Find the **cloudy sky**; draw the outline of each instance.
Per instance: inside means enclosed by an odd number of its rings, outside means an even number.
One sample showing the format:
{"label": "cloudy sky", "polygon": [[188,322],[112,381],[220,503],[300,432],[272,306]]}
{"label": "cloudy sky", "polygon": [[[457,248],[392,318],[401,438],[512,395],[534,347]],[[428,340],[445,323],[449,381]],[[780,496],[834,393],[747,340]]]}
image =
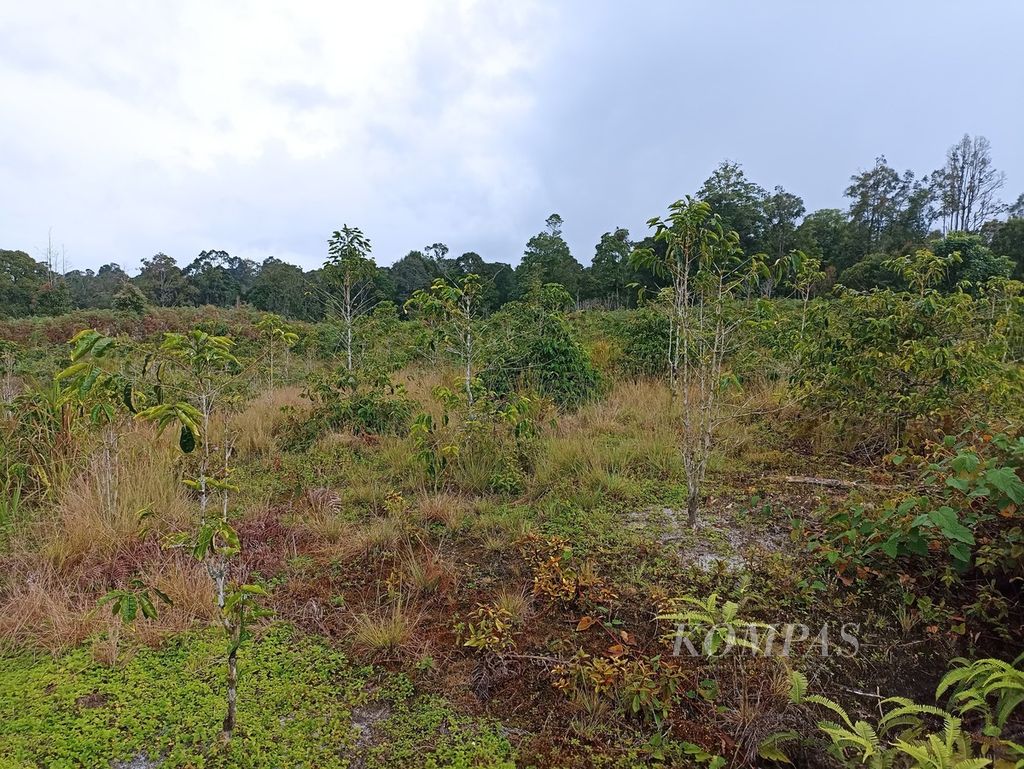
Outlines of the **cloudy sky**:
{"label": "cloudy sky", "polygon": [[517,262],[525,242],[554,210],[562,215],[572,251],[586,263],[601,233],[622,225],[641,235],[645,220],[699,185],[724,157],[741,162],[752,179],[767,187],[779,184],[803,196],[809,209],[841,205],[848,176],[884,152],[894,166],[927,172],[941,165],[946,148],[965,132],[986,134],[1007,177],[1006,199],[1024,192],[1024,68],[1019,51],[1024,2],[919,0],[663,2],[286,2],[0,0],[0,248],[21,248],[41,258],[49,227],[72,269],[116,261],[134,271],[140,259],[162,250],[184,263],[212,247],[260,260],[271,254],[312,268],[322,262],[328,233],[344,223],[361,227],[372,240],[378,263],[389,264],[411,249],[442,240],[456,253],[474,249],[486,259]]}

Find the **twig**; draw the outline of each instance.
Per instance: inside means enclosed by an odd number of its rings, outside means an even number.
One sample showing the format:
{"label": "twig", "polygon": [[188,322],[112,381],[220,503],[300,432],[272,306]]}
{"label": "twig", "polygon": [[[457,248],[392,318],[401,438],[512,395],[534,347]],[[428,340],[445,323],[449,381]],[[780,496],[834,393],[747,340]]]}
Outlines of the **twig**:
{"label": "twig", "polygon": [[809,477],[811,476],[777,476],[771,480],[779,480],[786,483],[816,485],[825,487],[842,488],[891,488],[891,486],[869,482],[853,481],[840,479]]}

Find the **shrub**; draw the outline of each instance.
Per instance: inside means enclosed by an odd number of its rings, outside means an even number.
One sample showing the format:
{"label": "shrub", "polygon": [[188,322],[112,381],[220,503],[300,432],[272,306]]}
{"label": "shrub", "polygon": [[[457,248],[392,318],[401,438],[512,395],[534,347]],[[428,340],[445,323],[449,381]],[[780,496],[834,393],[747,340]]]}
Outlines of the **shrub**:
{"label": "shrub", "polygon": [[[993,436],[971,430],[957,436],[946,436],[915,461],[907,479],[920,493],[900,494],[884,501],[877,512],[861,504],[852,504],[829,518],[830,535],[824,551],[841,571],[860,565],[877,564],[879,560],[918,557],[953,566],[962,573],[972,565],[984,575],[1013,578],[1021,576],[1021,558],[1024,554],[1024,531],[1021,526],[1024,497],[1024,437],[999,434]],[[895,459],[901,466],[906,458],[898,455]]]}
{"label": "shrub", "polygon": [[532,390],[551,399],[562,408],[577,407],[594,396],[600,386],[600,377],[586,350],[577,339],[564,311],[568,296],[560,286],[549,284],[527,296],[526,300],[508,303],[490,319],[490,327],[485,336],[492,341],[481,377],[485,386],[501,395],[517,390]]}
{"label": "shrub", "polygon": [[805,341],[801,346],[802,366],[797,380],[808,413],[838,423],[838,427],[859,438],[860,446],[879,453],[899,446],[911,424],[934,425],[965,414],[981,417],[992,414],[1010,418],[1020,413],[1022,388],[1019,367],[1006,361],[1006,339],[988,334],[981,313],[984,306],[964,293],[946,296],[931,291],[922,296],[879,290],[868,294],[843,293],[834,301],[811,307]]}
{"label": "shrub", "polygon": [[407,398],[403,386],[394,384],[385,374],[360,376],[345,371],[325,375],[315,374],[310,376],[304,395],[314,404],[311,413],[294,416],[285,428],[285,448],[292,450],[306,450],[326,432],[347,428],[357,434],[399,434],[407,428],[412,412],[412,402]]}

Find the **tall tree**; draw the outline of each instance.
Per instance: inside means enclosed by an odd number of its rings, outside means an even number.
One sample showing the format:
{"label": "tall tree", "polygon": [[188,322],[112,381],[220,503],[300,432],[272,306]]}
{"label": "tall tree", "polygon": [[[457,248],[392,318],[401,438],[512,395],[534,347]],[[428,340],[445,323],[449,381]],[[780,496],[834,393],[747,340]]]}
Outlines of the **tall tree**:
{"label": "tall tree", "polygon": [[990,246],[995,254],[1008,257],[1014,264],[1014,277],[1018,279],[1024,279],[1024,216],[1013,216],[1004,222],[1000,222],[991,239]]}
{"label": "tall tree", "polygon": [[697,193],[697,198],[707,202],[721,219],[723,228],[739,233],[741,246],[748,251],[758,251],[767,223],[765,204],[768,193],[764,188],[748,179],[740,164],[727,160],[721,162]]}
{"label": "tall tree", "polygon": [[40,265],[28,254],[22,251],[0,250],[0,317],[23,317],[32,314],[36,296],[47,281],[47,271],[45,265]]}
{"label": "tall tree", "polygon": [[341,229],[333,232],[328,242],[328,259],[324,266],[324,272],[330,285],[337,291],[339,298],[336,304],[337,313],[342,323],[345,341],[347,369],[351,372],[354,368],[353,353],[353,332],[356,318],[369,308],[373,295],[373,280],[376,275],[376,266],[371,257],[371,245],[360,229],[344,225]]}
{"label": "tall tree", "polygon": [[197,305],[231,306],[240,300],[242,293],[242,287],[229,268],[233,258],[224,250],[204,250],[182,271],[188,283],[189,289],[188,300]]}
{"label": "tall tree", "polygon": [[187,280],[173,258],[163,253],[159,253],[150,258],[143,260],[141,272],[134,280],[135,284],[139,287],[150,301],[159,306],[165,307],[178,305],[184,302],[188,291]]}
{"label": "tall tree", "polygon": [[111,263],[103,265],[95,273],[91,270],[74,270],[65,274],[64,279],[68,283],[74,306],[81,309],[96,308],[110,308],[114,297],[121,289],[128,276],[119,265]]}
{"label": "tall tree", "polygon": [[1013,204],[1009,205],[1007,209],[1007,215],[1009,219],[1013,219],[1024,218],[1024,193],[1021,193]]}
{"label": "tall tree", "polygon": [[1005,174],[993,166],[990,141],[983,136],[972,137],[965,133],[960,141],[948,149],[945,166],[933,173],[933,180],[936,187],[943,232],[977,232],[988,221],[1005,209],[997,196],[1005,181]]}
{"label": "tall tree", "polygon": [[778,261],[796,247],[795,235],[801,218],[806,210],[802,198],[785,190],[780,186],[776,186],[773,193],[765,198],[763,206],[765,225],[759,250]]}
{"label": "tall tree", "polygon": [[821,209],[806,215],[800,224],[795,235],[797,248],[820,259],[824,268],[835,273],[840,272],[854,262],[855,258],[851,251],[849,224],[845,215],[838,209]]}
{"label": "tall tree", "polygon": [[633,269],[628,261],[634,247],[629,238],[628,229],[617,228],[612,232],[607,232],[602,235],[596,247],[589,272],[592,278],[594,297],[608,299],[618,308],[626,299],[626,286],[632,281]]}
{"label": "tall tree", "polygon": [[428,288],[437,275],[434,263],[430,260],[420,251],[413,250],[389,267],[390,276],[393,282],[396,302],[404,304],[418,290]]}
{"label": "tall tree", "polygon": [[310,321],[319,320],[323,315],[323,300],[310,288],[309,280],[300,267],[285,262],[274,257],[268,257],[262,264],[247,295],[247,300],[257,309],[286,317]]}
{"label": "tall tree", "polygon": [[908,170],[901,174],[891,167],[884,156],[879,156],[871,169],[853,175],[844,195],[851,199],[849,210],[851,233],[858,259],[870,253],[884,251],[901,251],[916,243],[920,243],[927,235],[931,219],[928,206],[931,196],[930,186],[916,178],[913,172]]}
{"label": "tall tree", "polygon": [[582,266],[572,255],[568,245],[562,236],[562,217],[556,213],[549,216],[546,221],[546,230],[531,237],[527,243],[523,258],[516,272],[517,281],[521,292],[529,291],[531,285],[553,283],[561,284],[571,296],[578,299],[583,271]]}

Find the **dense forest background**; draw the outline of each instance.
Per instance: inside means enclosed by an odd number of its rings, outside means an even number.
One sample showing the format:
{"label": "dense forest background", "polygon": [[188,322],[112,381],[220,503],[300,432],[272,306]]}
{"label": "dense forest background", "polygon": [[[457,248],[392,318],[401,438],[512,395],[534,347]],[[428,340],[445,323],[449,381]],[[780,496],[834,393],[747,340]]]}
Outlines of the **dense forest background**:
{"label": "dense forest background", "polygon": [[[763,253],[774,260],[797,249],[821,260],[827,278],[814,288],[819,295],[838,282],[852,289],[903,288],[900,277],[883,264],[890,259],[924,247],[943,257],[958,251],[961,261],[945,276],[945,289],[979,284],[994,276],[1024,278],[1024,193],[1011,204],[1002,200],[1005,176],[994,164],[988,139],[966,135],[948,150],[945,162],[937,171],[921,175],[893,168],[882,155],[871,168],[853,174],[845,191],[848,208],[807,211],[801,197],[776,185],[771,191],[749,179],[738,163],[723,161],[695,194],[721,215],[726,228],[737,230],[746,253]],[[0,317],[55,316],[78,309],[140,309],[146,306],[235,306],[243,304],[294,319],[312,321],[331,316],[339,291],[330,269],[305,270],[269,255],[261,264],[217,249],[204,250],[186,264],[162,252],[142,260],[141,272],[133,276],[116,262],[85,270],[59,271],[60,258],[50,247],[40,260],[21,250],[0,250]],[[455,257],[442,242],[411,251],[389,266],[377,266],[365,302],[391,301],[400,305],[437,278],[478,274],[485,283],[484,309],[493,311],[537,282],[562,284],[580,307],[620,308],[636,304],[636,285],[652,287],[658,282],[650,273],[630,267],[629,256],[636,246],[660,247],[649,238],[638,239],[626,229],[616,228],[602,234],[586,267],[572,252],[562,234],[562,218],[552,213],[542,230],[528,239],[519,265],[489,261],[472,250]],[[786,286],[764,285],[763,292],[786,291]]]}

